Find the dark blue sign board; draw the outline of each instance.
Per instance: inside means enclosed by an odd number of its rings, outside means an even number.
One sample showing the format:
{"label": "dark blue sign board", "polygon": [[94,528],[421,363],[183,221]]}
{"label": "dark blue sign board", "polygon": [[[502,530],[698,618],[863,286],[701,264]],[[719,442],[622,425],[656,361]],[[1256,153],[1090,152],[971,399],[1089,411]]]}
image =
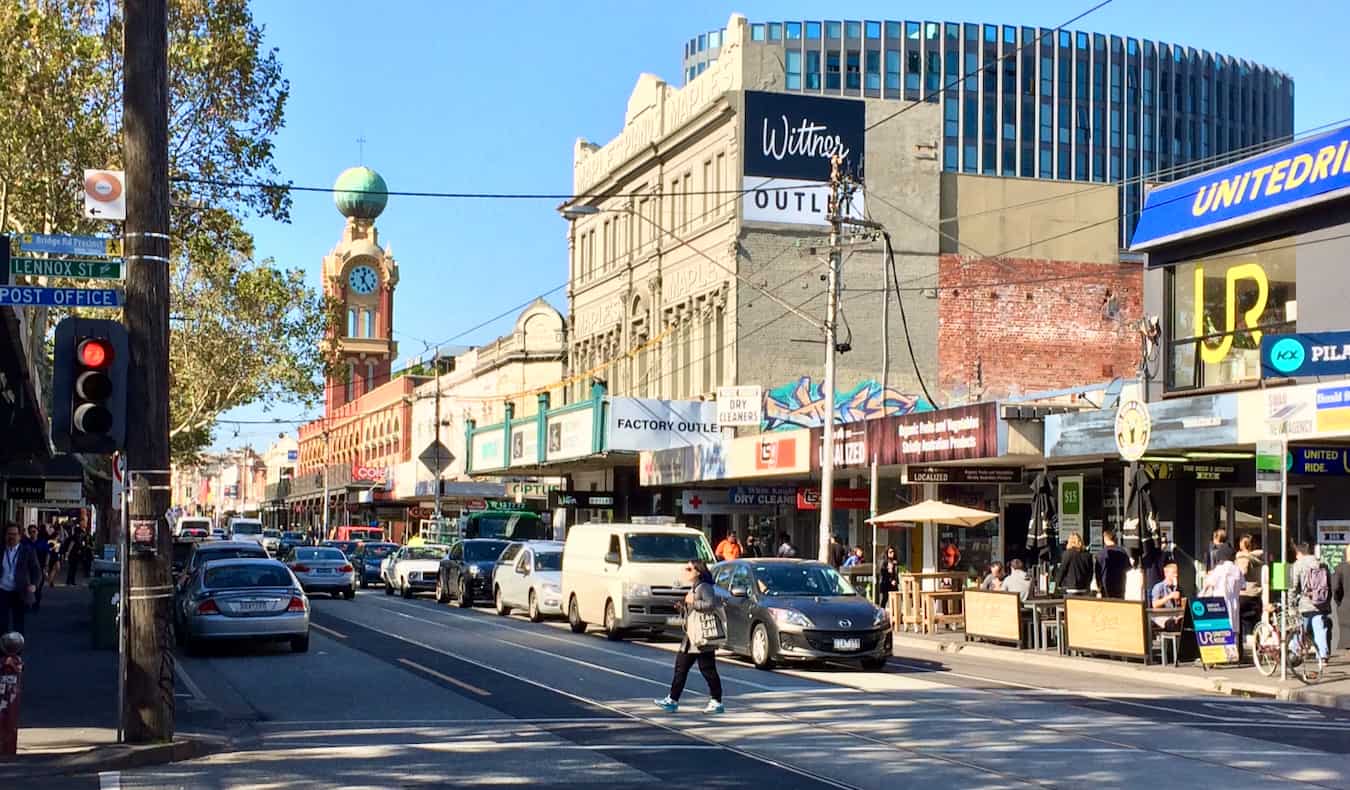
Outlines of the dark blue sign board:
{"label": "dark blue sign board", "polygon": [[1237,663],[1239,659],[1238,637],[1233,628],[1226,600],[1221,597],[1202,597],[1191,599],[1188,604],[1189,613],[1201,661],[1207,666],[1219,664]]}
{"label": "dark blue sign board", "polygon": [[1350,374],[1350,331],[1339,331],[1280,335],[1264,334],[1261,341],[1262,378],[1293,378],[1303,376],[1334,376]]}
{"label": "dark blue sign board", "polygon": [[1141,250],[1227,227],[1284,213],[1306,205],[1350,194],[1350,125],[1179,181],[1157,187],[1149,191],[1131,242],[1131,249]]}
{"label": "dark blue sign board", "polygon": [[23,307],[43,306],[48,307],[120,307],[122,303],[121,291],[113,289],[87,289],[0,285],[0,305]]}
{"label": "dark blue sign board", "polygon": [[1289,449],[1288,473],[1296,475],[1320,475],[1343,476],[1350,475],[1350,448],[1342,447],[1294,447]]}
{"label": "dark blue sign board", "polygon": [[830,178],[832,154],[839,153],[844,159],[844,172],[861,182],[864,162],[865,104],[860,100],[805,96],[796,94],[747,91],[745,95],[745,143],[743,151],[744,175],[826,182]]}

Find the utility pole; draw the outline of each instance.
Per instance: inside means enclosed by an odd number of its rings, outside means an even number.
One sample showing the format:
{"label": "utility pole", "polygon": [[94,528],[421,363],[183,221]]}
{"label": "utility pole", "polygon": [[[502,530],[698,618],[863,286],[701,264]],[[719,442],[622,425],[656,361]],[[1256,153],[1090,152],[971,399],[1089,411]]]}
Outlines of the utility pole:
{"label": "utility pole", "polygon": [[831,532],[833,493],[835,384],[835,359],[837,339],[838,285],[842,258],[840,249],[842,220],[839,215],[842,205],[840,198],[843,186],[842,157],[836,154],[831,159],[830,193],[827,208],[831,226],[830,237],[827,310],[824,326],[826,333],[826,349],[824,379],[825,413],[823,418],[819,544],[818,556],[821,561],[829,561],[829,539]]}
{"label": "utility pole", "polygon": [[433,521],[436,530],[437,540],[441,540],[441,520],[442,516],[441,505],[441,459],[440,455],[441,441],[440,435],[441,421],[441,399],[439,351],[438,348],[433,358],[435,373],[435,393],[434,410],[435,414],[434,441],[436,461],[434,488],[434,500]]}
{"label": "utility pole", "polygon": [[125,315],[129,338],[130,364],[127,433],[128,485],[139,479],[144,484],[132,499],[132,527],[149,520],[153,525],[154,551],[145,546],[129,555],[122,572],[128,574],[128,623],[123,732],[128,743],[167,741],[174,736],[174,664],[169,650],[172,542],[165,518],[170,498],[168,389],[169,385],[169,237],[167,35],[167,0],[124,0],[123,118],[127,216],[124,237],[127,263]]}
{"label": "utility pole", "polygon": [[329,429],[327,417],[324,417],[323,440],[324,446],[322,478],[323,482],[323,502],[322,529],[320,540],[328,539],[330,529],[329,484],[328,476],[329,466]]}
{"label": "utility pole", "polygon": [[[885,406],[888,388],[889,370],[889,294],[891,286],[889,268],[892,251],[889,234],[884,234],[881,264],[883,284],[882,295],[882,359],[880,383],[882,404],[882,419],[886,417]],[[875,519],[879,514],[879,481],[878,448],[874,446],[870,462],[870,504],[871,518]],[[881,559],[878,550],[878,529],[874,520],[872,524],[872,589],[874,597],[879,585],[879,574]],[[887,601],[880,601],[879,606],[886,607]]]}

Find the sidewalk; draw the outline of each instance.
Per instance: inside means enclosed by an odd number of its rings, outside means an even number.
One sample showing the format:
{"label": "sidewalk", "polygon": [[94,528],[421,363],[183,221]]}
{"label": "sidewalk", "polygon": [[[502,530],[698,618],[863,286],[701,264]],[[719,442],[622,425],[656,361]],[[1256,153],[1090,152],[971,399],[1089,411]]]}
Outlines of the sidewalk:
{"label": "sidewalk", "polygon": [[1294,678],[1281,682],[1278,677],[1266,678],[1250,665],[1206,670],[1197,663],[1178,666],[1145,665],[1137,662],[1102,658],[1063,656],[1054,651],[1036,651],[974,641],[966,642],[964,634],[959,632],[945,632],[933,635],[895,633],[893,637],[893,655],[900,657],[930,657],[935,653],[958,654],[964,657],[998,661],[1012,669],[1019,666],[1071,672],[1103,678],[1103,682],[1127,678],[1133,682],[1194,691],[1299,702],[1334,708],[1350,709],[1350,662],[1342,655],[1332,657],[1324,680],[1306,685]]}
{"label": "sidewalk", "polygon": [[195,738],[181,738],[167,744],[129,746],[116,743],[118,651],[92,649],[90,591],[83,581],[79,586],[46,588],[39,611],[27,614],[17,757],[8,762],[0,762],[0,787],[14,779],[48,775],[89,773],[191,758],[204,751],[205,742]]}

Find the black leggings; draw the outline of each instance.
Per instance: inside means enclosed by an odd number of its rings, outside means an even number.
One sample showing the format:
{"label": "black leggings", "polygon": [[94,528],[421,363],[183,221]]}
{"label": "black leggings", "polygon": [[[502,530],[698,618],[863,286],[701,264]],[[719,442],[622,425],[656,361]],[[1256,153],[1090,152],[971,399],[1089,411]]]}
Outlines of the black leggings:
{"label": "black leggings", "polygon": [[670,694],[671,699],[678,702],[685,686],[690,669],[696,663],[707,684],[711,698],[720,703],[722,699],[722,687],[716,666],[715,651],[687,652],[677,652]]}

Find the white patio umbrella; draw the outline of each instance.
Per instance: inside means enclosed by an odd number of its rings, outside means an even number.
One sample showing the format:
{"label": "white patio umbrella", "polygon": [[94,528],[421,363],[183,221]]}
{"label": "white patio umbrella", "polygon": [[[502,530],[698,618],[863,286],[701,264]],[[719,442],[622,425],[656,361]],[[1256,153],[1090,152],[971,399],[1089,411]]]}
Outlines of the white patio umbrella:
{"label": "white patio umbrella", "polygon": [[[901,527],[907,524],[920,523],[930,523],[966,527],[976,526],[996,518],[998,514],[935,500],[927,500],[920,503],[879,515],[868,521],[882,527]],[[936,546],[932,545],[933,555],[936,559]],[[936,531],[933,531],[934,543],[936,539]]]}

